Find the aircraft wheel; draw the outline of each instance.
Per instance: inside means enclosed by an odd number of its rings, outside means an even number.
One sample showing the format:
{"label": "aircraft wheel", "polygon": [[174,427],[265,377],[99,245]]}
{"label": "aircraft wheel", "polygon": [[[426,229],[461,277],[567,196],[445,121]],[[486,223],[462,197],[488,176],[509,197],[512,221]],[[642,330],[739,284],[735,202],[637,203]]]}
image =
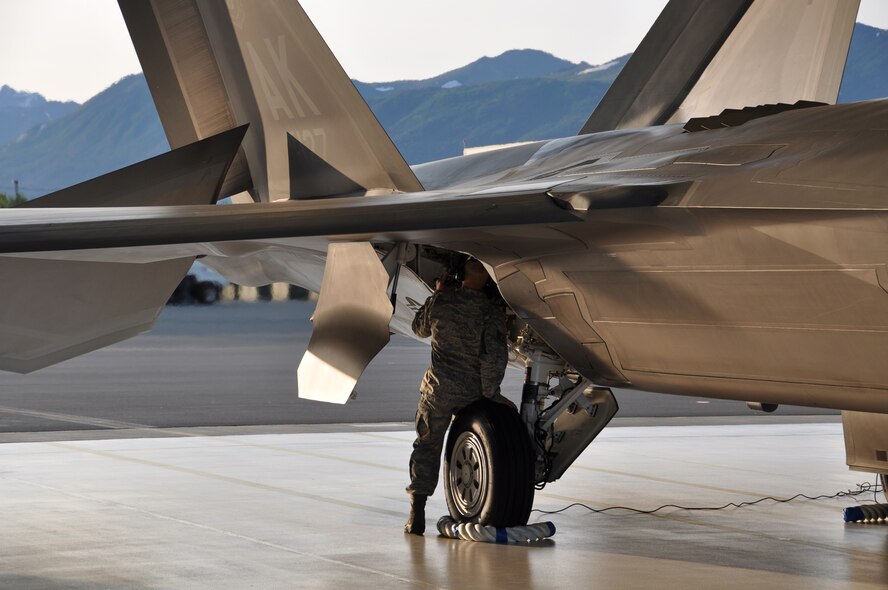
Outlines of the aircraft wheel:
{"label": "aircraft wheel", "polygon": [[526,525],[533,504],[534,488],[534,456],[527,432],[518,414],[504,405],[488,401],[479,401],[463,409],[452,424],[445,447],[444,474],[445,499],[451,516],[458,522],[469,522],[502,527]]}
{"label": "aircraft wheel", "polygon": [[194,299],[203,304],[214,304],[219,300],[220,294],[217,286],[210,282],[203,282],[196,285],[194,290],[195,292]]}

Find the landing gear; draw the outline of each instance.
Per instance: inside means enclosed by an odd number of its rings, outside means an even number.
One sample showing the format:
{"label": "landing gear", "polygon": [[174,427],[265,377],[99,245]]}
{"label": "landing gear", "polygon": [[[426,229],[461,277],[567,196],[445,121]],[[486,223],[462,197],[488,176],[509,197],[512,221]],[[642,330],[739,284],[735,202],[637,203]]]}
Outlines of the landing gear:
{"label": "landing gear", "polygon": [[525,360],[526,376],[522,393],[521,416],[533,444],[534,456],[535,485],[538,490],[560,478],[574,461],[598,435],[618,411],[618,403],[609,388],[597,387],[574,371],[552,350],[529,334],[523,332],[518,342],[517,352]]}
{"label": "landing gear", "polygon": [[522,526],[526,524],[531,511],[535,490],[558,479],[608,423],[619,409],[610,389],[597,387],[574,371],[553,351],[542,344],[522,335],[515,350],[528,367],[520,414],[505,405],[485,400],[466,407],[459,413],[451,426],[445,447],[444,478],[445,497],[450,514],[455,521],[502,527]]}
{"label": "landing gear", "polygon": [[445,497],[450,514],[456,521],[503,527],[523,525],[527,523],[533,503],[534,489],[534,455],[527,432],[518,414],[504,405],[488,401],[481,401],[467,407],[460,412],[451,427],[445,447],[444,476]]}

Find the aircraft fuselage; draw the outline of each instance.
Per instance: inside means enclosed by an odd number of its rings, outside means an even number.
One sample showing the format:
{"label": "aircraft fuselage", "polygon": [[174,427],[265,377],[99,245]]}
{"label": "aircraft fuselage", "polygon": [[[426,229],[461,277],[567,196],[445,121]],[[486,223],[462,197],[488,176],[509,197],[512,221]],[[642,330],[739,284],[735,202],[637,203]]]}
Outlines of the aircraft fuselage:
{"label": "aircraft fuselage", "polygon": [[[582,222],[466,231],[439,246],[472,253],[494,267],[502,294],[513,309],[579,372],[599,383],[671,393],[870,411],[888,412],[888,201],[888,170],[888,99],[863,103],[805,109],[753,120],[738,127],[687,133],[679,125],[596,134],[545,143],[524,166],[493,171],[476,185],[551,183],[548,193],[568,207],[584,212]],[[456,177],[468,158],[417,167],[419,177],[439,175],[443,166]]]}

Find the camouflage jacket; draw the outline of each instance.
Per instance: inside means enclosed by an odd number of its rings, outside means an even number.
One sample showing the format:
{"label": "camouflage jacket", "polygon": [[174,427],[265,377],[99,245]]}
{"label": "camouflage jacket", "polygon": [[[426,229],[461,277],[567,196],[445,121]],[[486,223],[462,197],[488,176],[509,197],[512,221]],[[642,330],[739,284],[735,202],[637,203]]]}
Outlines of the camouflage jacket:
{"label": "camouflage jacket", "polygon": [[458,289],[438,292],[429,297],[416,314],[412,326],[414,333],[423,338],[431,336],[432,341],[431,364],[423,379],[421,391],[424,395],[443,400],[469,403],[483,396],[489,398],[496,396],[499,392],[508,358],[505,313],[482,292],[469,289]]}

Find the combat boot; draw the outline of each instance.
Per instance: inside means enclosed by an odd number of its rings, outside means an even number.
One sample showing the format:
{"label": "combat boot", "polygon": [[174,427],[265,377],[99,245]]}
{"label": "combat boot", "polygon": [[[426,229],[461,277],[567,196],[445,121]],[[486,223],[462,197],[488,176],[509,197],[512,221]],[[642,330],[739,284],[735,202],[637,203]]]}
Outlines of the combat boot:
{"label": "combat boot", "polygon": [[404,529],[406,533],[418,535],[423,535],[425,528],[425,508],[427,496],[419,494],[411,494],[411,510],[406,524]]}

